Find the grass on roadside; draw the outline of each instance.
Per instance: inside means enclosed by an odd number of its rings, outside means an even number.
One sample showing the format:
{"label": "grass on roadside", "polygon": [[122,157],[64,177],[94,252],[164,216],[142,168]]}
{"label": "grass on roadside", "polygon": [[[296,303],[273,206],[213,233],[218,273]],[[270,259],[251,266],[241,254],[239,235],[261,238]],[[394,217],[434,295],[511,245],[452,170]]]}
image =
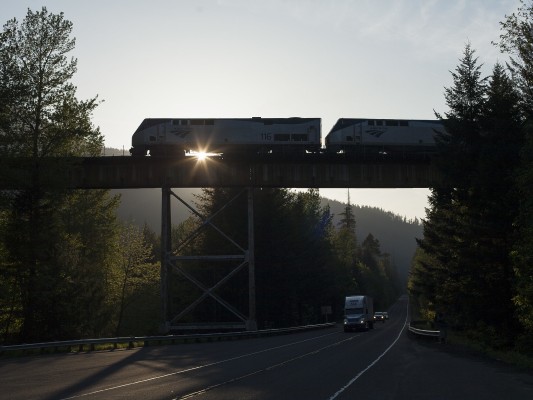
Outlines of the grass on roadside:
{"label": "grass on roadside", "polygon": [[447,337],[447,342],[452,345],[456,345],[461,346],[492,359],[504,362],[508,364],[533,371],[533,357],[521,353],[513,350],[500,350],[492,348],[484,344],[474,341],[459,333],[454,331],[449,331]]}

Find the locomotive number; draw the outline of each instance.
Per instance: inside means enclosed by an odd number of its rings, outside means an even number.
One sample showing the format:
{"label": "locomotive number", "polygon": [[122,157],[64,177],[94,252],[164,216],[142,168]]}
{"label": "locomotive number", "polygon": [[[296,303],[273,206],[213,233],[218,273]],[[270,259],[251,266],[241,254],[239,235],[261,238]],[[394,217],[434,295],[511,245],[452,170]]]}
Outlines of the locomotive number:
{"label": "locomotive number", "polygon": [[265,140],[269,141],[272,140],[272,134],[270,133],[262,133],[261,136],[261,140]]}

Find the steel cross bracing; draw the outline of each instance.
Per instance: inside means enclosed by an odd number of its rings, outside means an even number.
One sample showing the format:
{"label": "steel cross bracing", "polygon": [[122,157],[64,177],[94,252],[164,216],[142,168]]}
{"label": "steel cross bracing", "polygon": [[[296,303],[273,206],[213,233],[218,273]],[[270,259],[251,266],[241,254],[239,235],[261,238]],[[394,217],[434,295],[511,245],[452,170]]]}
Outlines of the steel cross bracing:
{"label": "steel cross bracing", "polygon": [[[162,331],[167,332],[174,330],[209,328],[216,328],[221,327],[220,323],[184,324],[180,325],[179,321],[199,304],[210,297],[239,319],[242,323],[233,323],[228,325],[232,328],[245,328],[249,330],[256,330],[255,293],[254,237],[253,216],[253,188],[244,189],[208,218],[202,215],[185,201],[165,186],[162,190],[162,227],[161,242],[162,246],[161,265],[161,288],[163,324]],[[222,212],[247,190],[248,194],[248,243],[249,249],[244,249],[213,223],[213,218]],[[239,250],[239,254],[231,255],[196,255],[190,256],[182,255],[178,256],[174,255],[184,249],[186,245],[198,237],[201,231],[209,225]],[[178,244],[176,250],[171,250],[171,216],[170,205],[171,195],[179,201],[202,220],[202,224],[186,238]],[[248,266],[249,315],[246,316],[214,292],[223,285],[246,266]],[[173,271],[180,274],[202,291],[202,295],[174,316],[169,315],[169,297],[168,285],[170,276]],[[209,261],[214,262],[233,260],[240,262],[230,272],[211,287],[207,287],[181,266],[186,261]],[[227,323],[222,327],[228,327]]]}

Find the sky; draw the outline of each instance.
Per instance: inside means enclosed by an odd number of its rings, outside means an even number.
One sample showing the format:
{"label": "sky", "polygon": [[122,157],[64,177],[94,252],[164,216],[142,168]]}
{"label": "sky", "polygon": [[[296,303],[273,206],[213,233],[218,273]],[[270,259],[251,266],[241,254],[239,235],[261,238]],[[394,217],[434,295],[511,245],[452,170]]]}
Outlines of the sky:
{"label": "sky", "polygon": [[[76,46],[72,54],[78,61],[78,70],[74,79],[79,99],[99,98],[102,102],[93,114],[93,123],[101,129],[107,147],[129,150],[133,133],[144,118],[322,117],[322,138],[326,135],[338,118],[435,119],[435,112],[447,112],[443,89],[452,85],[451,71],[455,69],[468,42],[475,50],[484,75],[490,75],[493,65],[506,59],[492,43],[500,38],[500,21],[519,8],[520,0],[204,0],[40,0],[2,0],[0,15],[2,25],[12,18],[22,21],[28,10],[36,11],[45,6],[50,13],[64,13],[64,17],[72,22]],[[409,219],[424,219],[429,189],[350,189],[350,203],[381,208]],[[320,189],[321,196],[346,202],[348,189]]]}

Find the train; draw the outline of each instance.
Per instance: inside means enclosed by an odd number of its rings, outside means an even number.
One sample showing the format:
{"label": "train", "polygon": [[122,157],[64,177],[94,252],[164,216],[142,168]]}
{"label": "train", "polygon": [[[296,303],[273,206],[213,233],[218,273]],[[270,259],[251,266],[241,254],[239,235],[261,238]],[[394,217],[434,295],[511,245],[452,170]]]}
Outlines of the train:
{"label": "train", "polygon": [[183,156],[201,153],[206,153],[228,157],[236,155],[261,155],[278,154],[291,156],[307,154],[340,154],[357,157],[392,157],[400,155],[404,157],[418,157],[431,155],[436,150],[436,137],[447,134],[440,120],[339,118],[326,137],[322,146],[321,127],[321,118],[268,118],[254,117],[250,118],[145,118],[132,136],[132,145],[130,152],[132,156]]}
{"label": "train", "polygon": [[375,155],[388,156],[401,155],[414,157],[430,155],[436,151],[437,136],[447,135],[441,120],[372,119],[363,119],[341,118],[335,124],[325,139],[325,147],[328,153],[342,153],[360,155]]}

